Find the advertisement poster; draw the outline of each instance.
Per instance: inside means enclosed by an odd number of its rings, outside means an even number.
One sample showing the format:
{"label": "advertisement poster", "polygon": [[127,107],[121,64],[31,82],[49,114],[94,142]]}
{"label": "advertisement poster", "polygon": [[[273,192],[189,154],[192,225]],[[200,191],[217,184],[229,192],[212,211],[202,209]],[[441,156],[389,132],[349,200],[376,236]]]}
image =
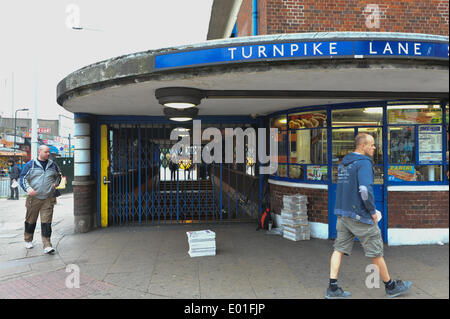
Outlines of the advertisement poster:
{"label": "advertisement poster", "polygon": [[442,110],[418,109],[389,109],[388,112],[388,120],[390,124],[437,124],[442,122]]}
{"label": "advertisement poster", "polygon": [[326,176],[327,174],[327,167],[325,166],[307,166],[307,180],[322,180],[323,176]]}
{"label": "advertisement poster", "polygon": [[390,165],[388,169],[388,181],[398,182],[409,181],[413,181],[415,176],[415,170],[414,166],[408,165]]}
{"label": "advertisement poster", "polygon": [[440,163],[442,160],[442,127],[434,125],[423,125],[419,126],[418,137],[419,143],[418,154],[418,158],[419,164],[429,164]]}

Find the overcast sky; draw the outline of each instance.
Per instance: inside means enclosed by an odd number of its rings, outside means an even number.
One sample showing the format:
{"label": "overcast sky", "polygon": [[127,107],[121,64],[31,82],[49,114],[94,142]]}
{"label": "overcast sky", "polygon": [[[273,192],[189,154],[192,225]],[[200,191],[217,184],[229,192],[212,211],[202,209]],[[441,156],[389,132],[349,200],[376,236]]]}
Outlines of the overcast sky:
{"label": "overcast sky", "polygon": [[[37,83],[37,105],[39,118],[57,119],[59,114],[72,117],[72,113],[66,111],[56,103],[56,87],[60,80],[72,72],[89,64],[125,54],[154,49],[206,41],[211,10],[212,0],[53,0],[1,0],[0,5],[0,116],[11,117],[12,111],[12,82],[14,89],[14,109],[29,108],[30,112],[18,113],[18,117],[32,117],[35,98],[35,83]],[[101,31],[82,30],[76,31],[68,27],[78,23],[82,27]]]}

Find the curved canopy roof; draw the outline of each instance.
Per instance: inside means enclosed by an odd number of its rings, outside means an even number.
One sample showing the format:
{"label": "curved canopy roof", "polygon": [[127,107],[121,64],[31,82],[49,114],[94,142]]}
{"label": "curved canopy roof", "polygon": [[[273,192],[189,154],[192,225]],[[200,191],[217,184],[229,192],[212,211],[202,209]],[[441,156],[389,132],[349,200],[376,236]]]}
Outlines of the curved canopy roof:
{"label": "curved canopy roof", "polygon": [[114,58],[87,66],[69,75],[57,85],[57,102],[72,113],[87,113],[107,115],[163,115],[163,108],[155,97],[155,89],[169,87],[185,87],[194,88],[208,92],[199,106],[199,115],[262,115],[285,109],[302,106],[361,101],[406,98],[448,98],[449,79],[448,75],[448,37],[421,34],[339,32],[327,33],[288,34],[215,40],[188,46],[176,47],[137,53]]}

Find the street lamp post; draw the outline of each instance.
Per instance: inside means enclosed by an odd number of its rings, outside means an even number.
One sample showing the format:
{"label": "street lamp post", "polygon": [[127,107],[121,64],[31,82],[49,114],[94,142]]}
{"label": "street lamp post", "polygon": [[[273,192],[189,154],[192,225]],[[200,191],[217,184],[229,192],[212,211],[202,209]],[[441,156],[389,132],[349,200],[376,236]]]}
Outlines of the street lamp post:
{"label": "street lamp post", "polygon": [[16,121],[17,123],[17,112],[22,111],[27,111],[30,109],[26,108],[22,108],[24,109],[19,109],[15,111],[14,124],[14,143],[13,147],[14,149],[14,153],[13,160],[14,158],[14,163],[16,163],[16,142],[17,126]]}

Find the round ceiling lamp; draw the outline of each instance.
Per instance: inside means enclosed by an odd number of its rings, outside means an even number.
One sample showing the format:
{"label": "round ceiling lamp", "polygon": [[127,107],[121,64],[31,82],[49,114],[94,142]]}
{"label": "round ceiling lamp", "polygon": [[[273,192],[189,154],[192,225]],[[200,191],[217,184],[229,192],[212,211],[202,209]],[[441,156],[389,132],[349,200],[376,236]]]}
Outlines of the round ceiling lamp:
{"label": "round ceiling lamp", "polygon": [[179,109],[167,107],[163,110],[165,116],[169,118],[170,120],[180,122],[190,121],[198,115],[198,108],[192,107],[191,108]]}
{"label": "round ceiling lamp", "polygon": [[160,88],[155,91],[155,97],[158,99],[159,103],[167,107],[177,109],[185,109],[195,107],[201,103],[201,99],[205,97],[204,91],[200,90],[191,88],[177,87],[170,87],[168,88]]}

